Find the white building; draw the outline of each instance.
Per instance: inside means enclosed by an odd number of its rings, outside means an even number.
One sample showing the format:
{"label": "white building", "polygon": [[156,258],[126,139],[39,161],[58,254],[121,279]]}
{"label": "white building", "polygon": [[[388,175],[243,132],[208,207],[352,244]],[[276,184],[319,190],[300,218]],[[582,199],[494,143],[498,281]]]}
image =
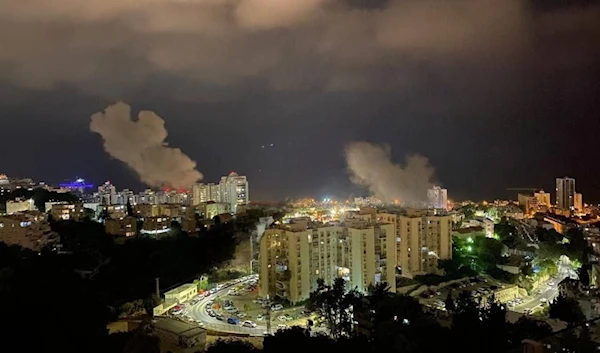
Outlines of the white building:
{"label": "white building", "polygon": [[231,211],[235,213],[238,205],[248,204],[249,200],[249,191],[248,182],[246,176],[241,176],[234,172],[232,172],[227,176],[223,176],[219,184],[221,202],[229,203],[231,207]]}
{"label": "white building", "polygon": [[195,183],[192,188],[192,205],[196,206],[202,203],[211,201],[218,202],[220,201],[220,185],[212,183],[205,184],[203,183]]}
{"label": "white building", "polygon": [[428,203],[428,207],[436,209],[447,209],[448,201],[447,193],[447,189],[443,189],[439,186],[435,186],[427,191]]}
{"label": "white building", "polygon": [[575,205],[575,179],[567,177],[562,178],[556,178],[556,204],[557,208],[565,210],[568,209],[574,209]]}
{"label": "white building", "polygon": [[111,181],[106,181],[106,182],[98,187],[98,194],[100,198],[100,203],[106,205],[108,205],[112,203],[114,195],[116,195],[116,187],[109,182]]}
{"label": "white building", "polygon": [[6,214],[10,215],[15,213],[34,210],[35,208],[34,204],[33,199],[21,200],[23,199],[18,199],[14,200],[10,200],[6,202]]}

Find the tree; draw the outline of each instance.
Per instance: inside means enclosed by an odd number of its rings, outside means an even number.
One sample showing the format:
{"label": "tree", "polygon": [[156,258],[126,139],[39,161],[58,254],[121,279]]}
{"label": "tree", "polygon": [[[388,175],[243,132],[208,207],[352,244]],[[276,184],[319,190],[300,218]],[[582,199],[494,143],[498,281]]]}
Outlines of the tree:
{"label": "tree", "polygon": [[549,317],[557,319],[567,322],[568,325],[572,326],[581,323],[585,320],[585,316],[577,300],[570,298],[563,294],[561,294],[550,304],[549,313]]}
{"label": "tree", "polygon": [[580,281],[583,286],[588,287],[589,287],[590,283],[590,277],[589,273],[590,269],[590,265],[588,264],[583,264],[578,270],[578,276]]}
{"label": "tree", "polygon": [[318,321],[325,323],[330,332],[331,336],[335,339],[351,335],[353,319],[352,307],[358,300],[361,296],[356,290],[352,290],[346,293],[345,288],[345,282],[343,278],[336,278],[331,286],[325,284],[323,279],[317,279],[317,289],[311,293],[307,306],[312,311],[317,313]]}
{"label": "tree", "polygon": [[147,320],[141,323],[139,327],[135,330],[123,349],[123,353],[160,353],[160,340],[154,333],[154,328],[151,322]]}
{"label": "tree", "polygon": [[520,345],[523,339],[533,339],[535,340],[543,338],[550,335],[552,333],[552,329],[546,322],[538,320],[534,320],[525,316],[523,316],[518,319],[518,321],[511,326],[510,340],[510,344],[513,346]]}
{"label": "tree", "polygon": [[448,291],[447,298],[446,296],[445,303],[445,307],[447,311],[451,314],[452,314],[455,312],[456,306],[451,294],[451,291]]}
{"label": "tree", "polygon": [[136,216],[135,215],[133,208],[129,200],[129,198],[126,205],[127,209],[127,216],[132,217]]}
{"label": "tree", "polygon": [[258,351],[251,343],[237,339],[230,339],[226,340],[220,339],[214,343],[210,345],[206,351],[208,353],[249,353]]}

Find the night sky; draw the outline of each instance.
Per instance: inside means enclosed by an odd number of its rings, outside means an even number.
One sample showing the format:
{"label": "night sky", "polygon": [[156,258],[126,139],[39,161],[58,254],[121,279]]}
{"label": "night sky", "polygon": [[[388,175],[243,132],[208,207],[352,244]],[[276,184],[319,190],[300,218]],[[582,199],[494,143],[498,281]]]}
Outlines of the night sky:
{"label": "night sky", "polygon": [[90,131],[90,116],[119,100],[131,105],[135,116],[138,110],[152,110],[166,121],[168,145],[179,148],[193,160],[208,183],[232,171],[249,176],[251,200],[275,200],[287,197],[342,197],[366,195],[366,190],[350,183],[343,148],[355,140],[389,144],[395,160],[401,163],[407,154],[425,155],[435,168],[436,179],[449,190],[450,199],[516,198],[516,192],[507,192],[506,187],[541,187],[553,193],[555,177],[573,176],[585,202],[600,202],[600,4],[596,1],[550,1],[558,6],[535,6],[536,1],[448,0],[401,1],[317,0],[224,0],[220,1],[98,0],[78,1],[6,0],[0,3],[0,134],[3,150],[0,160],[0,173],[55,183],[78,176],[98,184],[109,179],[119,188],[144,189],[144,185],[133,171],[104,151],[102,137]]}

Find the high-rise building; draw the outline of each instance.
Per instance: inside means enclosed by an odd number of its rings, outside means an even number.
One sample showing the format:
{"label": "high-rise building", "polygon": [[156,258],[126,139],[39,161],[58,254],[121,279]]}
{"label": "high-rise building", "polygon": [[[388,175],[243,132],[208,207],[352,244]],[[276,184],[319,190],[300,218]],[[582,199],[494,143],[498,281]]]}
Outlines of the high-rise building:
{"label": "high-rise building", "polygon": [[306,299],[316,287],[318,279],[323,279],[326,284],[332,284],[336,278],[345,278],[348,288],[356,288],[365,293],[369,286],[386,281],[395,292],[396,251],[395,230],[394,224],[377,224],[358,218],[347,221],[341,225],[311,225],[301,221],[297,223],[266,230],[260,240],[259,268],[260,274],[260,296],[278,296],[296,302]]}
{"label": "high-rise building", "polygon": [[575,206],[575,179],[567,177],[562,178],[556,178],[556,207],[564,210],[569,209],[573,209]]}
{"label": "high-rise building", "polygon": [[220,197],[220,201],[231,205],[232,212],[235,213],[238,205],[248,204],[249,200],[248,182],[246,176],[241,176],[234,172],[232,172],[227,176],[223,176],[219,184]]}
{"label": "high-rise building", "polygon": [[395,224],[397,257],[396,262],[402,276],[411,278],[417,275],[421,275],[431,273],[439,273],[438,264],[438,260],[452,259],[452,216],[430,215],[416,213],[408,215],[400,215],[392,213],[378,213],[377,218],[381,221]]}
{"label": "high-rise building", "polygon": [[113,198],[116,194],[116,187],[109,182],[111,181],[106,181],[106,182],[98,187],[98,193],[100,200],[100,204],[107,205],[108,205],[112,204]]}
{"label": "high-rise building", "polygon": [[537,201],[537,205],[539,206],[543,206],[549,208],[551,207],[551,198],[550,193],[547,193],[542,190],[540,190],[536,192],[535,191],[534,195]]}
{"label": "high-rise building", "polygon": [[428,203],[428,207],[438,209],[447,209],[448,201],[447,193],[447,189],[444,189],[438,186],[435,186],[427,191]]}
{"label": "high-rise building", "polygon": [[582,194],[580,193],[575,193],[574,198],[574,206],[575,210],[579,211],[583,211],[584,206],[583,201]]}
{"label": "high-rise building", "polygon": [[192,188],[192,203],[194,206],[202,203],[211,201],[218,202],[220,201],[220,185],[212,183],[205,184],[203,183],[195,183]]}

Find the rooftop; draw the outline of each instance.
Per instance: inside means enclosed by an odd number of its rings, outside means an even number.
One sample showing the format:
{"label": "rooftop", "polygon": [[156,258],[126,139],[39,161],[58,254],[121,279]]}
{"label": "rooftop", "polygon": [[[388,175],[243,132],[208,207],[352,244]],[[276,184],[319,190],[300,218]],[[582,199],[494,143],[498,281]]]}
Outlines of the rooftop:
{"label": "rooftop", "polygon": [[166,292],[165,295],[170,294],[168,295],[178,294],[187,290],[188,290],[193,287],[193,288],[197,288],[197,285],[195,284],[189,283],[178,287]]}
{"label": "rooftop", "polygon": [[165,331],[180,336],[187,338],[192,338],[201,334],[205,334],[205,330],[197,326],[193,325],[183,322],[168,318],[158,318],[154,320],[154,328],[160,330]]}

